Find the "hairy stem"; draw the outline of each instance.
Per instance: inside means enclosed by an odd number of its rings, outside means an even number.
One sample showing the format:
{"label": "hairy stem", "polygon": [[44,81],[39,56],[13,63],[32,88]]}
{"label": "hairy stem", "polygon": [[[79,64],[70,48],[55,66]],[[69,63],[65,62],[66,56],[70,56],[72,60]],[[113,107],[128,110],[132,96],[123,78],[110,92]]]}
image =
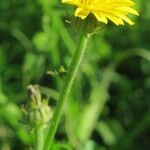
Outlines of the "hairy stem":
{"label": "hairy stem", "polygon": [[36,130],[36,146],[35,144],[36,150],[43,150],[44,144],[44,127],[42,126],[40,127]]}
{"label": "hairy stem", "polygon": [[50,150],[50,149],[52,145],[55,134],[58,126],[63,109],[64,104],[70,91],[75,77],[77,73],[79,67],[81,63],[84,53],[85,50],[88,42],[89,36],[82,34],[80,37],[78,45],[74,55],[73,56],[71,63],[69,67],[68,73],[65,81],[61,91],[60,94],[57,106],[56,107],[52,120],[50,128],[48,134],[47,138],[46,138],[44,150]]}

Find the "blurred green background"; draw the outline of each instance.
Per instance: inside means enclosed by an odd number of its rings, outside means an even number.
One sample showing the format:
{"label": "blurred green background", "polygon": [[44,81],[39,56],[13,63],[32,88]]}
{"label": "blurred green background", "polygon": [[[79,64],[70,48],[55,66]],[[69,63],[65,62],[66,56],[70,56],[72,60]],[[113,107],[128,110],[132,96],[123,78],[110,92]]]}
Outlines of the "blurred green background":
{"label": "blurred green background", "polygon": [[[127,25],[118,27],[111,23],[103,27],[101,31],[96,36],[95,34],[88,46],[80,71],[77,76],[73,89],[66,104],[64,113],[60,123],[53,148],[55,150],[71,150],[75,149],[90,150],[146,150],[150,149],[150,1],[146,0],[136,0],[136,4],[135,8],[140,12],[140,16],[136,18],[131,18],[136,21],[134,26]],[[51,107],[54,108],[59,90],[64,78],[59,76],[53,77],[45,73],[50,70],[54,71],[59,69],[61,65],[67,70],[70,60],[76,46],[78,39],[78,35],[65,20],[69,20],[72,15],[72,7],[61,4],[59,0],[0,0],[0,150],[23,150],[28,148],[29,142],[28,138],[23,129],[24,123],[20,122],[21,114],[19,109],[20,105],[24,103],[28,100],[26,92],[26,87],[30,84],[40,84],[42,93],[50,98]]]}

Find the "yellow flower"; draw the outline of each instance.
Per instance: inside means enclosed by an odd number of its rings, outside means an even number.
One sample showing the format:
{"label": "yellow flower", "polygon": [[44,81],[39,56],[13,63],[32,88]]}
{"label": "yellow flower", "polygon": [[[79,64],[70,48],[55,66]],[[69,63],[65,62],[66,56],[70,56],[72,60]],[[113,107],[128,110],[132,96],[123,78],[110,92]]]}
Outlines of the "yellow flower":
{"label": "yellow flower", "polygon": [[85,19],[89,14],[93,14],[99,22],[102,22],[106,24],[108,23],[108,20],[110,20],[116,24],[117,25],[124,25],[124,21],[131,25],[135,24],[127,17],[127,14],[132,13],[130,14],[139,15],[137,11],[131,7],[135,4],[132,0],[62,0],[62,3],[66,3],[71,5],[75,5],[77,8],[75,12],[75,16],[78,17],[82,18],[80,19]]}

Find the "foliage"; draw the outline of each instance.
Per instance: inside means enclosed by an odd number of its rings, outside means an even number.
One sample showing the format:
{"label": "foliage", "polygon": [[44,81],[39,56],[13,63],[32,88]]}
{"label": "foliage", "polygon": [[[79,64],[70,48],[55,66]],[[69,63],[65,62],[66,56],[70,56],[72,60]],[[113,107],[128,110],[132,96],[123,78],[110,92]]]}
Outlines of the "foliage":
{"label": "foliage", "polygon": [[[102,28],[93,38],[89,44],[80,71],[77,76],[68,100],[65,106],[63,117],[59,126],[53,147],[53,150],[70,150],[74,149],[79,150],[127,150],[146,150],[150,149],[150,138],[149,133],[150,121],[149,117],[150,113],[150,57],[150,30],[149,26],[150,22],[150,1],[144,0],[137,0],[137,7],[140,13],[139,17],[134,19],[136,23],[133,27],[126,25],[117,27],[110,23]],[[54,109],[57,102],[58,94],[64,79],[72,55],[76,46],[78,35],[71,27],[71,19],[72,10],[70,7],[63,5],[57,0],[39,0],[35,1],[27,0],[12,0],[1,0],[0,3],[0,149],[5,150],[10,149],[14,150],[25,149],[32,143],[30,136],[23,126],[27,126],[21,120],[21,112],[19,107],[27,102],[28,98],[26,91],[26,87],[31,84],[39,84],[43,95],[49,98],[49,105]],[[63,73],[59,70],[61,65],[66,69]],[[56,72],[54,76],[51,75],[52,72]],[[51,72],[49,76],[47,71]]]}

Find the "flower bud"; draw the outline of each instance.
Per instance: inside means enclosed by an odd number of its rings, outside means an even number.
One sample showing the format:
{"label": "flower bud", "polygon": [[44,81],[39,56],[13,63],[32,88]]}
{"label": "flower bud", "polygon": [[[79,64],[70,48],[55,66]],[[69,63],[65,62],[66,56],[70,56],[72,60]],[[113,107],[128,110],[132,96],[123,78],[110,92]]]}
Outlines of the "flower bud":
{"label": "flower bud", "polygon": [[30,125],[32,129],[33,128],[37,128],[41,126],[45,126],[45,128],[48,122],[49,122],[51,117],[52,117],[52,112],[48,104],[48,100],[42,99],[41,93],[39,89],[39,86],[37,85],[31,85],[27,87],[29,95],[30,100],[29,101],[27,105],[22,107],[21,109],[24,115],[25,118],[26,116],[26,119],[23,119],[28,121],[26,123]]}

